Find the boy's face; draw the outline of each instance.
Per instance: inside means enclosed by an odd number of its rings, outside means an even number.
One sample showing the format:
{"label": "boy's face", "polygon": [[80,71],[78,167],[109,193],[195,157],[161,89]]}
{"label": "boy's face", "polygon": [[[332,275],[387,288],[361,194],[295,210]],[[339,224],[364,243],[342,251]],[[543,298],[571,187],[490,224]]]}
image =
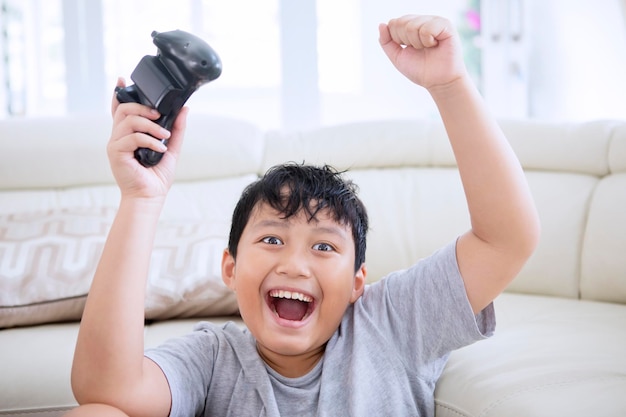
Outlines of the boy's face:
{"label": "boy's face", "polygon": [[261,203],[254,208],[239,242],[236,262],[226,250],[222,262],[223,281],[236,292],[242,318],[256,339],[260,355],[277,371],[292,376],[305,373],[322,356],[325,344],[336,330],[347,307],[361,296],[365,282],[366,271],[364,266],[354,272],[355,248],[350,227],[336,222],[323,210],[317,213],[316,220],[307,221],[307,215],[301,212],[287,219],[267,204]]}

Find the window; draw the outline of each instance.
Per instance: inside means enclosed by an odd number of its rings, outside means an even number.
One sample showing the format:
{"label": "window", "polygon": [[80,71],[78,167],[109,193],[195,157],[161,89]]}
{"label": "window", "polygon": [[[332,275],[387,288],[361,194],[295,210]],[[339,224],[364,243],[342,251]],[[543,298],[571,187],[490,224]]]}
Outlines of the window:
{"label": "window", "polygon": [[[626,71],[626,27],[623,1],[614,0],[574,3],[563,0],[533,2],[526,0],[389,0],[383,3],[360,0],[177,0],[0,0],[0,117],[49,116],[86,112],[95,113],[108,112],[112,90],[118,76],[124,76],[130,85],[130,75],[142,56],[156,54],[150,35],[152,31],[187,30],[207,40],[223,60],[222,77],[198,90],[188,101],[193,112],[204,112],[249,120],[263,128],[295,128],[365,120],[399,118],[435,118],[439,115],[426,91],[409,83],[391,66],[378,45],[377,23],[414,11],[449,16],[474,48],[468,62],[496,116],[573,120],[596,118],[623,118],[626,113],[626,79],[620,75]],[[511,28],[511,22],[518,22],[520,31],[514,43],[502,41],[511,37],[497,28]]]}
{"label": "window", "polygon": [[[151,32],[178,29],[190,31],[206,39],[221,57],[224,70],[220,78],[197,91],[188,101],[193,112],[204,112],[246,119],[264,128],[297,127],[343,122],[352,120],[436,114],[434,108],[419,112],[420,106],[428,108],[428,97],[415,108],[421,93],[418,88],[411,89],[386,60],[377,43],[377,21],[363,25],[377,9],[358,0],[345,0],[339,3],[329,0],[228,0],[180,0],[174,8],[171,1],[164,0],[3,0],[19,13],[20,32],[9,35],[10,42],[27,42],[30,48],[12,47],[9,61],[21,69],[11,72],[8,91],[12,96],[6,100],[13,108],[1,110],[0,116],[27,115],[57,115],[71,113],[108,111],[112,88],[118,76],[124,76],[129,84],[132,71],[142,56],[157,52],[150,38]],[[399,106],[379,106],[395,92],[407,94],[405,98],[394,98],[391,102]],[[28,74],[28,83],[20,82],[19,74]],[[12,110],[16,105],[22,106],[20,111]],[[366,53],[363,47],[365,43],[370,47]]]}
{"label": "window", "polygon": [[0,6],[0,27],[2,35],[0,42],[0,54],[4,65],[0,67],[0,76],[3,82],[0,88],[0,98],[3,104],[0,108],[0,115],[21,116],[28,114],[36,114],[59,115],[64,113],[64,104],[66,92],[65,73],[65,63],[63,55],[63,27],[60,0],[32,1],[3,0]]}
{"label": "window", "polygon": [[172,1],[162,0],[103,0],[104,51],[106,66],[106,80],[111,90],[118,76],[124,76],[128,84],[132,83],[130,75],[141,57],[145,55],[153,55],[157,52],[150,35],[153,30],[166,31],[178,29],[188,31],[206,40],[222,59],[223,71],[221,77],[196,91],[188,103],[194,110],[248,119],[260,125],[271,126],[280,126],[280,103],[281,65],[277,0],[228,0],[198,0],[178,1],[174,7]]}

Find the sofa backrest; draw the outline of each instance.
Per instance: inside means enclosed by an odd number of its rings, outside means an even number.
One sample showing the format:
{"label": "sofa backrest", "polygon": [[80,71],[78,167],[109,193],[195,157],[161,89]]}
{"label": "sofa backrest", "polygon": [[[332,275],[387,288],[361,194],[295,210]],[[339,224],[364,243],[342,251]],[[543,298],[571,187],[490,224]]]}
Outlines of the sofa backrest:
{"label": "sofa backrest", "polygon": [[[176,220],[196,196],[194,184],[217,182],[226,187],[229,179],[237,178],[236,187],[262,173],[272,165],[287,161],[331,164],[346,172],[358,185],[371,217],[371,229],[368,244],[367,260],[370,282],[396,269],[406,267],[455,238],[470,227],[466,204],[452,153],[442,124],[432,121],[385,121],[357,123],[296,132],[275,131],[264,132],[245,122],[191,113],[173,195],[164,213],[164,218]],[[525,170],[540,213],[543,231],[539,247],[519,276],[509,287],[509,291],[626,303],[626,129],[626,122],[604,121],[559,124],[529,121],[503,121],[502,126],[518,155]],[[57,208],[71,200],[73,205],[114,205],[117,197],[105,150],[111,127],[110,118],[22,119],[0,121],[0,215],[19,211]],[[215,192],[192,210],[202,211],[214,202],[230,208],[237,193]]]}
{"label": "sofa backrest", "polygon": [[[111,118],[104,116],[78,116],[74,117],[25,119],[15,118],[0,121],[0,144],[4,150],[0,155],[0,190],[49,189],[93,185],[114,184],[106,155],[106,147],[111,131]],[[193,114],[189,117],[184,150],[177,172],[177,179],[181,181],[220,178],[257,173],[261,163],[264,149],[264,133],[250,123],[232,119]]]}
{"label": "sofa backrest", "polygon": [[[501,125],[519,157],[524,168],[540,214],[543,232],[539,248],[507,291],[626,303],[626,122],[598,121],[586,123],[553,123],[533,121],[502,121]],[[469,225],[466,205],[452,152],[441,124],[437,122],[411,121],[383,121],[339,126],[304,132],[273,132],[268,135],[263,169],[286,160],[329,163],[347,172],[361,188],[361,194],[372,218],[367,260],[370,279],[374,281],[397,267],[407,267],[417,259],[426,256],[467,229]]]}

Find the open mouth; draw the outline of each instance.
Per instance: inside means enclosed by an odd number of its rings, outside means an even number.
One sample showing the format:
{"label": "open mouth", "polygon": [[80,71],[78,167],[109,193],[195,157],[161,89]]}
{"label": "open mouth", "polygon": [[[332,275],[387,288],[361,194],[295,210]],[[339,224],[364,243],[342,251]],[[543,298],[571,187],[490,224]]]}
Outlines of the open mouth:
{"label": "open mouth", "polygon": [[273,312],[282,319],[293,321],[301,321],[307,318],[313,310],[313,298],[310,296],[299,292],[282,290],[271,290],[268,294],[268,304]]}

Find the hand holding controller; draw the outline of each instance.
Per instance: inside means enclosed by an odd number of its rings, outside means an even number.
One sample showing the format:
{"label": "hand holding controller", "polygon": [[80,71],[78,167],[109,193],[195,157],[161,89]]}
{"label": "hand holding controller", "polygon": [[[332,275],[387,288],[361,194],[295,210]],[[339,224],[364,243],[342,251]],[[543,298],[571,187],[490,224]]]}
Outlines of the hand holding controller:
{"label": "hand holding controller", "polygon": [[[189,33],[179,30],[165,32],[152,32],[153,43],[158,47],[156,56],[144,56],[130,76],[135,84],[122,88],[116,88],[116,95],[119,103],[136,102],[149,106],[157,110],[162,115],[156,122],[165,129],[170,130],[176,117],[190,96],[201,86],[219,77],[222,69],[220,58],[208,44],[198,37]],[[135,151],[135,158],[143,165],[147,167],[156,165],[160,161],[163,154],[146,148],[140,148]],[[166,146],[168,140],[161,140]]]}

